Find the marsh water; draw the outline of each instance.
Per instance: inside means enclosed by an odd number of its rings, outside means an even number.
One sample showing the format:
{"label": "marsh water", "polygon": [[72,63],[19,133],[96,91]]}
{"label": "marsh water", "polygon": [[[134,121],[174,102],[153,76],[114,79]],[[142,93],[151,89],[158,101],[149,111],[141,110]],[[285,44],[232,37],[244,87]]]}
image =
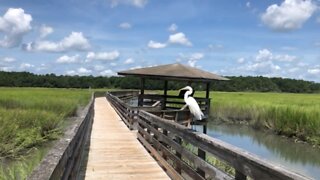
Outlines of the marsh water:
{"label": "marsh water", "polygon": [[[267,132],[259,131],[244,125],[240,125],[224,124],[222,123],[218,124],[211,119],[207,125],[207,134],[210,136],[221,140],[250,152],[270,162],[278,164],[288,169],[310,177],[316,179],[320,179],[320,148],[314,148],[308,144],[300,143],[295,143],[293,140],[283,137]],[[198,131],[202,132],[202,126],[195,126],[194,129]]]}

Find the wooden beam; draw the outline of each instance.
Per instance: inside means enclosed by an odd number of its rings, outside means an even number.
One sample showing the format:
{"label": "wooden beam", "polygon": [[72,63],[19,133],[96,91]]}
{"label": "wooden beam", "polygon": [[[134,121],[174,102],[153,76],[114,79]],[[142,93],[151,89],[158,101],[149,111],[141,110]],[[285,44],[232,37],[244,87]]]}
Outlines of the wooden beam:
{"label": "wooden beam", "polygon": [[166,79],[164,82],[164,98],[162,106],[162,110],[165,110],[166,108],[167,93],[168,87],[168,82]]}
{"label": "wooden beam", "polygon": [[210,95],[210,82],[207,82],[206,85],[206,98],[209,99]]}
{"label": "wooden beam", "polygon": [[141,78],[140,87],[140,95],[138,101],[138,106],[143,106],[143,101],[144,97],[143,99],[144,92],[145,82],[145,78]]}

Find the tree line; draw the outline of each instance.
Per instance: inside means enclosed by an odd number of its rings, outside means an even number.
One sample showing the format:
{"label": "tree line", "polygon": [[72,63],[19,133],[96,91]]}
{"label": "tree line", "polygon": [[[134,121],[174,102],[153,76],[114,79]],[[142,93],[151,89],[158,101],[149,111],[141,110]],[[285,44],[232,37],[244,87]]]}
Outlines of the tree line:
{"label": "tree line", "polygon": [[[36,87],[59,88],[109,88],[132,89],[140,89],[140,79],[135,77],[124,77],[114,76],[108,77],[96,76],[74,76],[50,74],[40,75],[27,72],[8,72],[0,71],[0,87]],[[250,76],[245,77],[241,76],[229,76],[230,81],[213,81],[211,84],[211,90],[220,91],[227,91],[231,92],[242,91],[267,92],[279,92],[302,93],[316,93],[320,92],[320,83],[308,81],[283,78],[271,78],[259,76],[254,77]],[[164,82],[159,80],[153,80],[147,79],[145,83],[145,88],[150,90],[159,89],[163,89],[164,85]],[[169,89],[174,90],[178,89],[188,84],[188,82],[178,81],[169,81],[168,86]],[[206,86],[202,83],[192,83],[191,85],[198,90],[204,90]]]}

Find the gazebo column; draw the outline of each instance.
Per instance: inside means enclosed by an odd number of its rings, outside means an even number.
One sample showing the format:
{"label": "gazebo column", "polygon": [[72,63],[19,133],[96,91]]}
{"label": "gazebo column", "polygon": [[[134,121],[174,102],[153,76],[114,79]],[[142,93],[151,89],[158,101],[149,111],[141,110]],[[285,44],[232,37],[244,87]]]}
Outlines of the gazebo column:
{"label": "gazebo column", "polygon": [[208,101],[206,112],[207,115],[209,115],[210,111],[210,103],[211,105],[210,98],[210,82],[206,82],[206,98]]}
{"label": "gazebo column", "polygon": [[142,78],[141,79],[140,85],[141,85],[140,89],[140,93],[138,101],[138,106],[143,106],[143,102],[144,96],[143,98],[144,94],[145,80],[146,79]]}
{"label": "gazebo column", "polygon": [[165,80],[164,83],[164,96],[162,106],[162,110],[165,110],[166,108],[167,95],[168,85],[168,80]]}

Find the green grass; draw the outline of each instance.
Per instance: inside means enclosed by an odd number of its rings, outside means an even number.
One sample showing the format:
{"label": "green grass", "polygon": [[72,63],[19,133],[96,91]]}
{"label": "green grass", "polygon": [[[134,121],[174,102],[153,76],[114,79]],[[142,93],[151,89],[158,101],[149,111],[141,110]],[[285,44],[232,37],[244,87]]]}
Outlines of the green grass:
{"label": "green grass", "polygon": [[320,145],[320,94],[300,94],[278,93],[238,93],[214,92],[210,94],[212,99],[211,106],[211,116],[224,120],[231,120],[235,122],[239,122],[244,121],[256,128],[265,128],[273,130],[279,134],[285,135],[291,137],[296,137],[300,139],[316,145]]}
{"label": "green grass", "polygon": [[[5,167],[0,164],[0,180],[4,172],[9,172],[9,175],[16,174],[11,172],[18,172],[18,169],[36,163],[23,163],[26,165],[22,165],[21,160],[25,158],[33,148],[40,147],[53,140],[58,138],[63,132],[63,128],[66,118],[75,115],[78,107],[83,107],[89,102],[91,93],[87,90],[67,89],[56,89],[34,88],[0,88],[0,162],[14,161],[18,163],[9,163],[13,165],[5,168],[6,170],[2,169]],[[29,170],[33,168],[24,168]]]}
{"label": "green grass", "polygon": [[[210,116],[217,119],[229,122],[250,124],[249,125],[258,129],[270,129],[281,135],[285,135],[289,137],[295,137],[301,140],[306,141],[314,145],[320,146],[320,94],[304,94],[282,93],[262,93],[240,92],[210,92],[211,102],[211,112]],[[205,92],[196,91],[195,97],[205,97]],[[170,91],[169,94],[173,95],[177,95],[178,91]]]}

